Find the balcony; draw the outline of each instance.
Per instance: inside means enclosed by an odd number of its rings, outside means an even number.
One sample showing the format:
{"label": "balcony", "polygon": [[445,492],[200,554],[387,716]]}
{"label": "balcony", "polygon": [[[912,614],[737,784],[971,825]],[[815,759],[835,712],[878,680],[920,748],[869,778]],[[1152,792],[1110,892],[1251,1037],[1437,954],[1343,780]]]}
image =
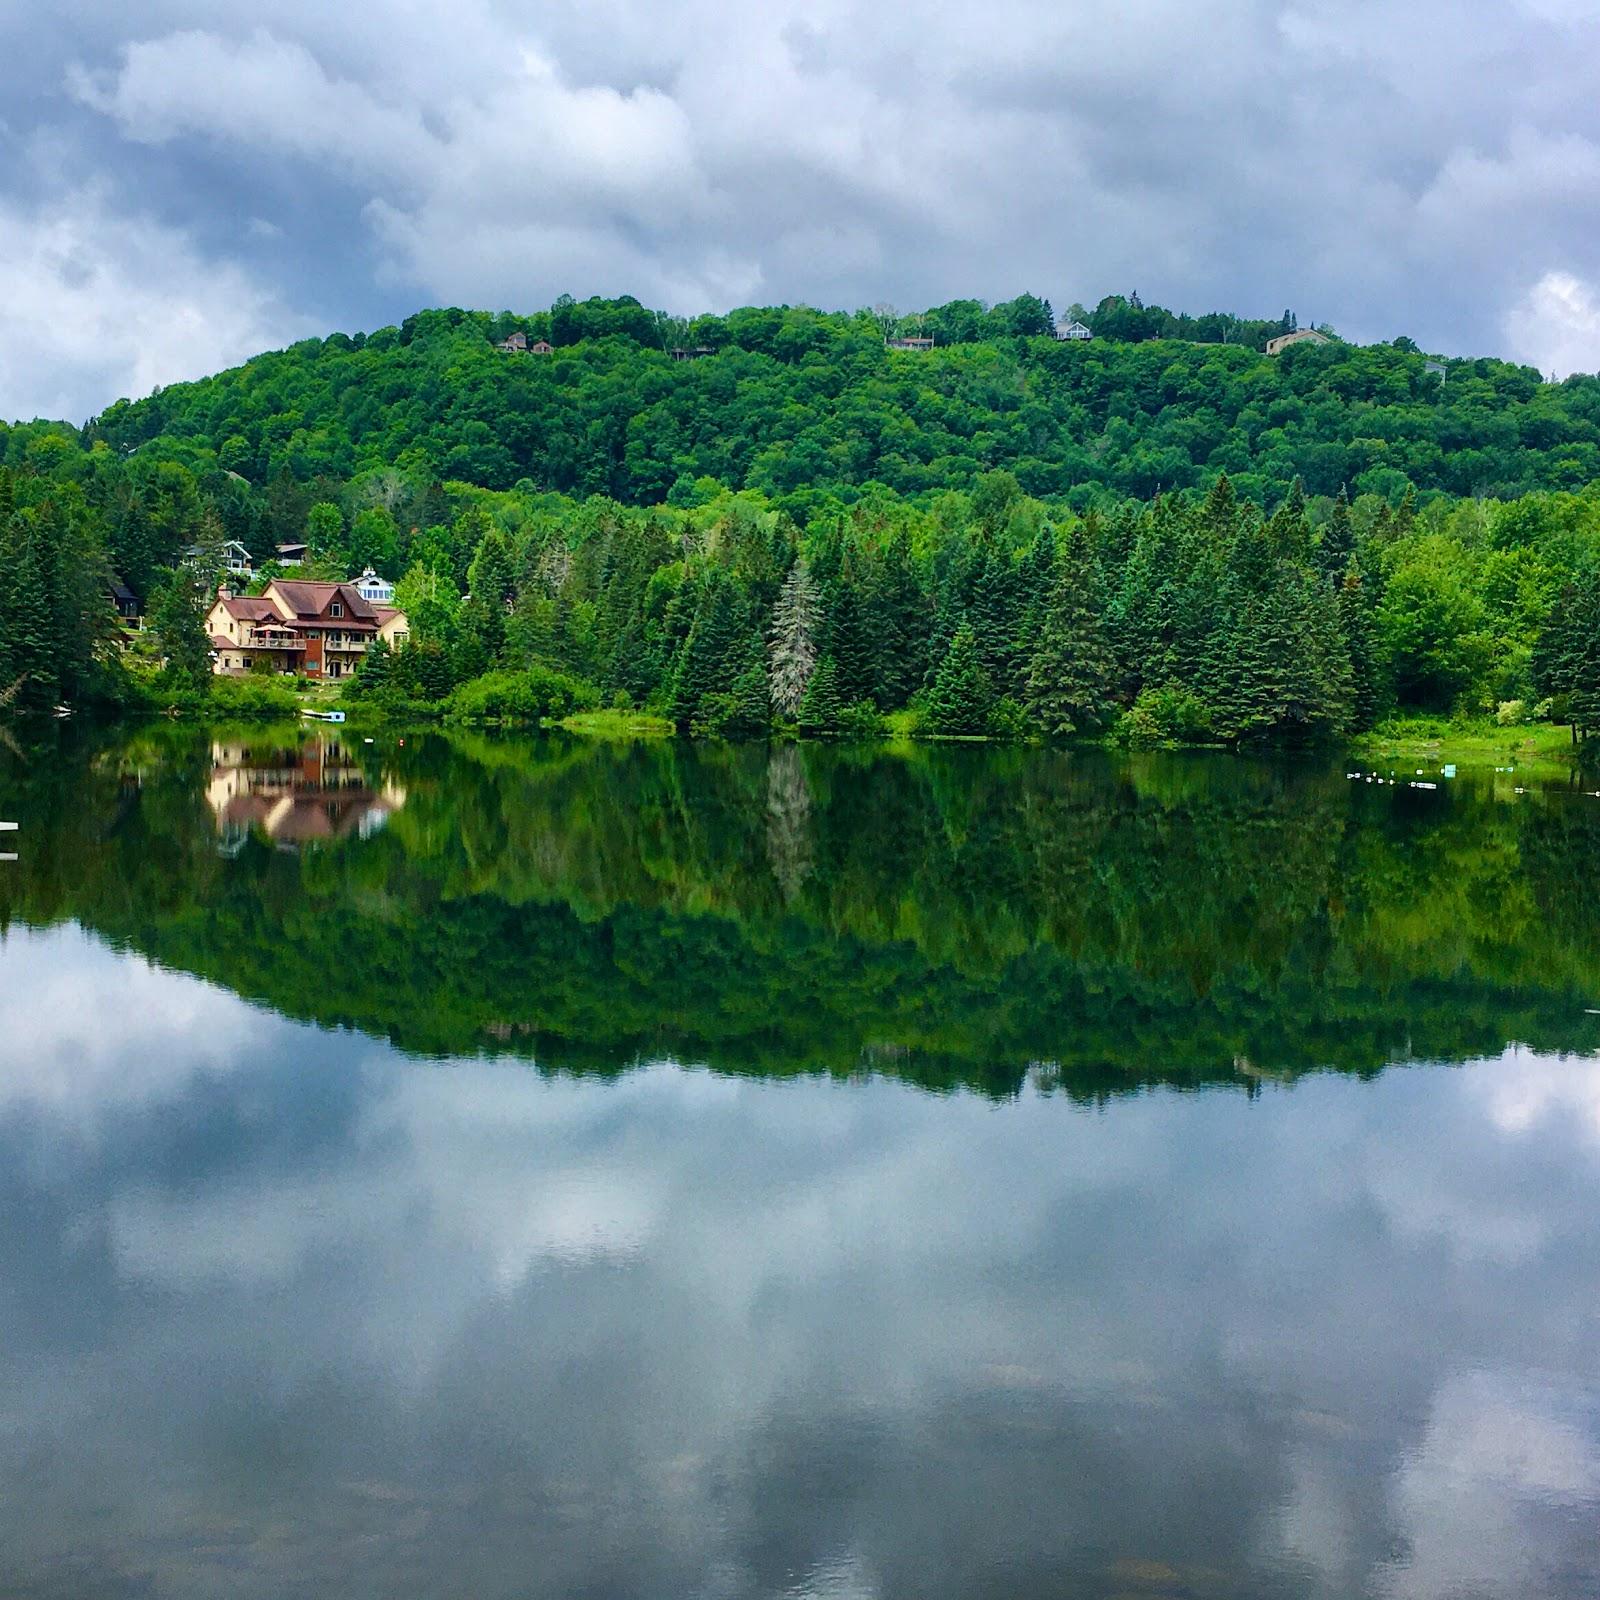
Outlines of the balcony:
{"label": "balcony", "polygon": [[305,639],[298,634],[285,629],[254,628],[246,631],[240,643],[241,648],[287,651],[305,651]]}

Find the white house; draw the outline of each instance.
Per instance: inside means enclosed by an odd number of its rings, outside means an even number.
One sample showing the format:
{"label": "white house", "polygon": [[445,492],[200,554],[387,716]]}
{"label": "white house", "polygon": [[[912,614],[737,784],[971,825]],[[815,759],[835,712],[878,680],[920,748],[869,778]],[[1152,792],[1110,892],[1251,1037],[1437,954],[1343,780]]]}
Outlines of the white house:
{"label": "white house", "polygon": [[394,599],[395,589],[394,584],[378,576],[372,567],[368,565],[354,585],[360,595],[371,604],[386,606],[391,605]]}
{"label": "white house", "polygon": [[1275,337],[1268,340],[1265,346],[1266,356],[1274,357],[1293,345],[1304,343],[1319,345],[1326,345],[1331,342],[1328,336],[1315,329],[1302,329]]}
{"label": "white house", "polygon": [[1093,338],[1092,330],[1082,322],[1075,319],[1062,318],[1057,320],[1053,336],[1060,341],[1087,341]]}
{"label": "white house", "polygon": [[[218,571],[226,572],[229,576],[247,581],[253,576],[253,568],[249,552],[241,542],[231,539],[224,542],[217,550]],[[192,563],[197,563],[205,559],[207,552],[201,545],[193,545],[186,551],[186,559]]]}

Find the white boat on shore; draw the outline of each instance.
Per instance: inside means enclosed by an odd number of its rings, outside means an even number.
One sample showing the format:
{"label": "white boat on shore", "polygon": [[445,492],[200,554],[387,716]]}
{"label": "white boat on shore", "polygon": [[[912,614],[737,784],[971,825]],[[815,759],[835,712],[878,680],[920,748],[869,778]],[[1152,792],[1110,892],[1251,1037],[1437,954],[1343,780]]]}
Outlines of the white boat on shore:
{"label": "white boat on shore", "polygon": [[321,711],[309,709],[302,709],[301,715],[307,718],[331,723],[344,724],[347,715],[341,711]]}

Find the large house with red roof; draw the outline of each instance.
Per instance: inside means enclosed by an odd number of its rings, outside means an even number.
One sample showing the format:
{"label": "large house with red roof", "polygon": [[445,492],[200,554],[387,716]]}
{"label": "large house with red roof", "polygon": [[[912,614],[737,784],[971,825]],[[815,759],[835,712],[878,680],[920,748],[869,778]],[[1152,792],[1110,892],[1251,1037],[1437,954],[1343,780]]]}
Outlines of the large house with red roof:
{"label": "large house with red roof", "polygon": [[239,674],[260,669],[254,665],[265,660],[268,670],[333,681],[353,674],[367,650],[380,637],[396,648],[408,642],[409,630],[405,614],[393,607],[371,603],[354,584],[279,579],[272,580],[260,597],[236,597],[226,585],[220,588],[206,620],[216,674]]}

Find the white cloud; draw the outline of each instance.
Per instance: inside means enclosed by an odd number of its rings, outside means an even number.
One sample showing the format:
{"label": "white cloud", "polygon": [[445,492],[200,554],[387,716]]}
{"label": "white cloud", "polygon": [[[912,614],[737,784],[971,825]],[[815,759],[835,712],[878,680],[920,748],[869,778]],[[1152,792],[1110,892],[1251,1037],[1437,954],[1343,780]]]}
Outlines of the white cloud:
{"label": "white cloud", "polygon": [[1506,318],[1505,329],[1513,355],[1559,377],[1575,372],[1600,372],[1600,297],[1591,283],[1569,272],[1556,270],[1544,273]]}
{"label": "white cloud", "polygon": [[[88,1137],[127,1110],[181,1099],[201,1077],[231,1074],[238,1058],[224,1043],[237,1024],[241,1003],[230,993],[194,979],[178,978],[135,958],[119,955],[75,928],[35,932],[16,927],[0,939],[0,961],[6,982],[0,988],[0,1118],[21,1112],[47,1117],[53,1125]],[[193,1049],[173,1049],[174,1039],[194,1041]]]}
{"label": "white cloud", "polygon": [[1600,131],[1587,87],[1598,41],[1591,9],[1570,0],[1529,0],[1520,13],[1462,15],[1457,0],[1424,0],[1401,17],[1371,0],[1213,0],[1199,8],[1152,0],[1119,11],[1002,0],[974,14],[921,0],[890,14],[857,0],[731,8],[727,0],[523,6],[463,0],[448,20],[400,0],[342,13],[293,4],[275,10],[270,29],[230,32],[214,6],[171,2],[146,27],[70,72],[71,91],[133,141],[311,163],[351,186],[347,217],[379,241],[379,280],[459,303],[539,305],[561,290],[634,293],[677,310],[696,310],[753,297],[846,304],[1036,290],[1062,301],[1128,287],[1183,305],[1275,312],[1287,302],[1362,337],[1409,331],[1433,345],[1489,340],[1535,262],[1569,251],[1580,269],[1600,271],[1587,212],[1600,198]]}
{"label": "white cloud", "polygon": [[184,232],[117,209],[106,186],[89,186],[35,206],[0,198],[0,418],[42,416],[82,420],[119,396],[141,396],[156,386],[204,375],[315,330],[239,266],[207,258]]}
{"label": "white cloud", "polygon": [[1534,1517],[1553,1506],[1577,1508],[1600,1492],[1600,1463],[1593,1441],[1567,1418],[1571,1398],[1563,1393],[1545,1395],[1535,1386],[1498,1373],[1478,1372],[1447,1378],[1435,1396],[1424,1439],[1395,1474],[1392,1491],[1396,1519],[1406,1538],[1407,1553],[1380,1570],[1378,1591],[1397,1600],[1443,1600],[1452,1596],[1515,1597],[1548,1592],[1547,1573],[1559,1570],[1565,1553],[1534,1530]]}

